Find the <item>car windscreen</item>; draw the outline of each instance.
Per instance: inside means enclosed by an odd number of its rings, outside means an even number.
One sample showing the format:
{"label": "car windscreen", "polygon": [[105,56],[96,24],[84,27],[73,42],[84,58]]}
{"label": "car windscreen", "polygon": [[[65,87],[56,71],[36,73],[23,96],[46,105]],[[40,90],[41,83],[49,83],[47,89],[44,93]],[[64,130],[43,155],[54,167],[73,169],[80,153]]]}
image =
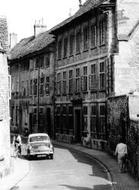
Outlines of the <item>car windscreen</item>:
{"label": "car windscreen", "polygon": [[33,136],[35,137],[30,137],[29,141],[32,142],[41,141],[45,141],[49,140],[49,137],[47,136]]}

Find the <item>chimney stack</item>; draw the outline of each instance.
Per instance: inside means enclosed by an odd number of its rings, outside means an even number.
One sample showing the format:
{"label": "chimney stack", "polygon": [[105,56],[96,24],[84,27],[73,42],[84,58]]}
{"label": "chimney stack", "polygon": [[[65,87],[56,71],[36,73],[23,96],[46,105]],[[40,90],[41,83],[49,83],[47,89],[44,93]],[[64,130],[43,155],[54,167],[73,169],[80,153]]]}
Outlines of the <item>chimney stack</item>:
{"label": "chimney stack", "polygon": [[0,37],[1,45],[4,51],[8,51],[8,33],[7,18],[4,16],[0,16]]}
{"label": "chimney stack", "polygon": [[9,48],[12,49],[17,43],[17,34],[15,33],[10,33],[9,36]]}
{"label": "chimney stack", "polygon": [[82,6],[82,0],[79,0],[79,8],[83,7]]}
{"label": "chimney stack", "polygon": [[35,20],[34,29],[34,35],[36,38],[37,35],[46,31],[46,25],[43,24],[43,17],[42,20],[36,21]]}

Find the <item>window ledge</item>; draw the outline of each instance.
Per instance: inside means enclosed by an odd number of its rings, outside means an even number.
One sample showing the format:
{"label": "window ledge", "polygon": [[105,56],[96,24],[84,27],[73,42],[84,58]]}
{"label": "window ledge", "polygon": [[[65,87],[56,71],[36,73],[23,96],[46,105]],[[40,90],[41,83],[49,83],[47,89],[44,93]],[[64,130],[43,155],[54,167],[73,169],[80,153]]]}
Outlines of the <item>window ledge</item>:
{"label": "window ledge", "polygon": [[89,49],[84,49],[83,52],[85,52],[89,51]]}
{"label": "window ledge", "polygon": [[63,59],[67,59],[67,56],[66,56],[64,57],[63,58]]}
{"label": "window ledge", "polygon": [[100,89],[99,88],[99,92],[106,92],[106,89],[102,89],[104,88]]}
{"label": "window ledge", "polygon": [[77,95],[81,94],[81,92],[75,92],[75,95]]}
{"label": "window ledge", "polygon": [[73,57],[75,55],[71,54],[73,55],[69,55],[69,57]]}
{"label": "window ledge", "polygon": [[88,90],[84,90],[84,92],[82,89],[82,93],[87,94],[88,92]]}
{"label": "window ledge", "polygon": [[107,45],[104,43],[103,44],[99,44],[99,47],[103,47]]}
{"label": "window ledge", "polygon": [[90,89],[91,92],[97,92],[97,89]]}
{"label": "window ledge", "polygon": [[76,56],[77,55],[81,54],[81,52],[76,52]]}
{"label": "window ledge", "polygon": [[91,47],[91,50],[93,50],[97,49],[97,46],[93,46],[95,47]]}

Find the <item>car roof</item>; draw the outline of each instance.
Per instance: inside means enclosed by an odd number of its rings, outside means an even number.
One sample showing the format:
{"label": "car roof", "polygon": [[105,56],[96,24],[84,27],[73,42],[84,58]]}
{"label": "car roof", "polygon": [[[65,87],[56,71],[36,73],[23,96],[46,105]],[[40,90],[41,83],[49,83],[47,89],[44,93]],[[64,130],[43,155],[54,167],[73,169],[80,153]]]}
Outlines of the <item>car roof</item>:
{"label": "car roof", "polygon": [[42,136],[50,136],[46,133],[33,133],[35,134],[31,134],[27,137],[31,138],[29,137]]}

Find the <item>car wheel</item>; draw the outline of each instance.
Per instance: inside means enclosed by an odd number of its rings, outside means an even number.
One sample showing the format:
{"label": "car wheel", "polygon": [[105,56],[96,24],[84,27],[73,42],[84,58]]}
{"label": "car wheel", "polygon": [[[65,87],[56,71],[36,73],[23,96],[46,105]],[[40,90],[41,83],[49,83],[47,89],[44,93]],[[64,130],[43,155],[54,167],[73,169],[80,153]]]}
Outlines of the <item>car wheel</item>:
{"label": "car wheel", "polygon": [[31,159],[30,150],[28,148],[27,153],[27,159],[31,160],[29,159]]}
{"label": "car wheel", "polygon": [[31,160],[31,158],[30,154],[27,154],[28,161],[29,160]]}
{"label": "car wheel", "polygon": [[53,155],[50,155],[50,159],[53,159]]}

